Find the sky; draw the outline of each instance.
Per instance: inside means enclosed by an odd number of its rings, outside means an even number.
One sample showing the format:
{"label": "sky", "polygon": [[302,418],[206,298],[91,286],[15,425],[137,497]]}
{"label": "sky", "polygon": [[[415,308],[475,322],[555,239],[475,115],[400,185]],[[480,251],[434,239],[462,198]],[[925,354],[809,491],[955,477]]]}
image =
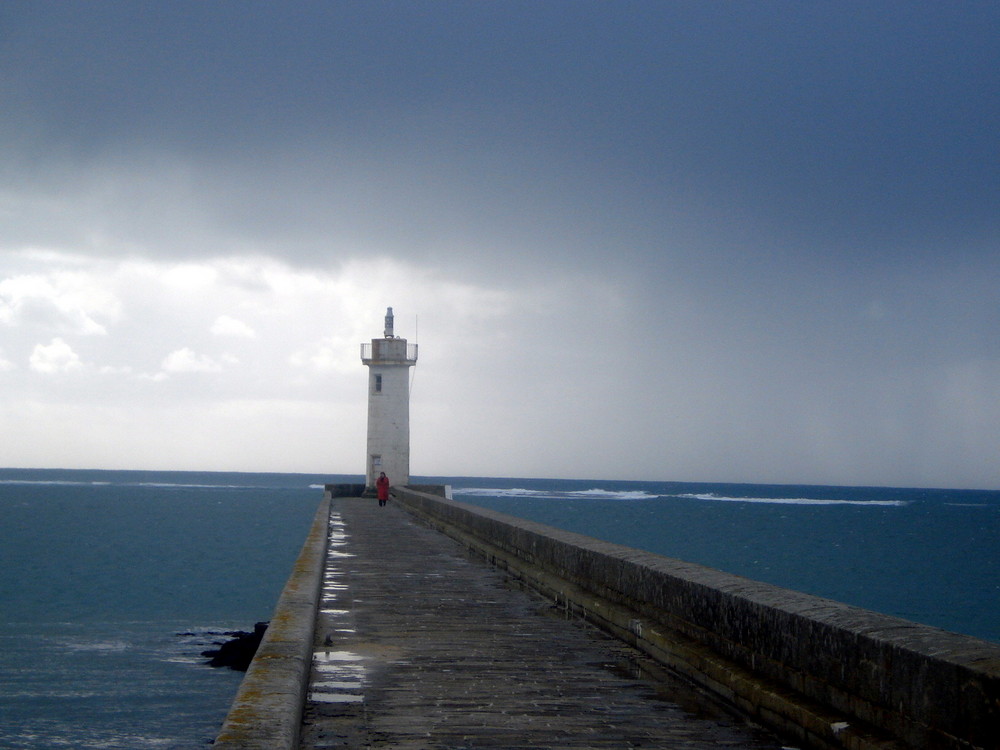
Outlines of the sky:
{"label": "sky", "polygon": [[411,473],[429,475],[1000,488],[1000,4],[993,2],[598,2],[559,0],[456,2],[10,2],[0,11],[0,467],[364,472],[368,381],[358,345],[380,335],[386,306],[394,308],[396,333],[420,347],[411,387]]}

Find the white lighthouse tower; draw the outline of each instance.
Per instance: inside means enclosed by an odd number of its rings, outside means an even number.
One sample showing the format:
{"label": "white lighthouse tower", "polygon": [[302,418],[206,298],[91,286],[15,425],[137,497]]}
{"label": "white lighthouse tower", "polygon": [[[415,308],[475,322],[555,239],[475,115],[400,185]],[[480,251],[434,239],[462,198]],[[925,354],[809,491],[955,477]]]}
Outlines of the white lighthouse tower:
{"label": "white lighthouse tower", "polygon": [[369,367],[367,455],[366,460],[366,488],[372,489],[380,473],[384,471],[393,485],[409,484],[409,368],[417,363],[417,345],[408,345],[406,339],[395,337],[393,330],[393,314],[390,306],[386,311],[384,336],[361,344],[361,357],[363,364]]}

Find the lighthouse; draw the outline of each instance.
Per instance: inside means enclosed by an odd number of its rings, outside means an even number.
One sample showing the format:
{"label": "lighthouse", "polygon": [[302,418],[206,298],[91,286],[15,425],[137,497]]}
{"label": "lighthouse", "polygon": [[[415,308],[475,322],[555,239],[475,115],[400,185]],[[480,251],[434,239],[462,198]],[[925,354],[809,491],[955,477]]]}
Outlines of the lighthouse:
{"label": "lighthouse", "polygon": [[393,485],[409,484],[409,368],[416,364],[418,346],[394,335],[393,312],[390,306],[386,311],[384,336],[361,344],[361,362],[369,368],[368,389],[368,422],[366,468],[366,488],[372,489],[381,471],[385,473]]}

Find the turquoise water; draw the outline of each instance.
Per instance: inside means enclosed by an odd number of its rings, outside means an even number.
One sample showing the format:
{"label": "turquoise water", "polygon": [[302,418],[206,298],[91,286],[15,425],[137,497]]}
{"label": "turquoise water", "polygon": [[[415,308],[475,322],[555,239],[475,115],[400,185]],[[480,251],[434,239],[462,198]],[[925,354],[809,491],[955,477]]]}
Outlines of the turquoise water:
{"label": "turquoise water", "polygon": [[455,498],[580,533],[704,565],[938,627],[1000,642],[1000,491],[674,483],[453,479]]}
{"label": "turquoise water", "polygon": [[[224,630],[250,629],[255,621],[268,619],[320,501],[323,482],[359,481],[359,477],[264,474],[0,470],[0,748],[190,748],[208,746],[218,731],[242,674],[206,667],[200,655]],[[936,490],[463,478],[429,478],[455,487],[455,498],[606,539],[1000,642],[1000,493]]]}
{"label": "turquoise water", "polygon": [[286,475],[2,470],[0,474],[0,715],[0,748],[190,748],[208,745],[217,732],[243,675],[207,667],[199,654],[228,630],[251,630],[255,621],[268,619],[306,535],[322,494],[314,485],[328,478]]}

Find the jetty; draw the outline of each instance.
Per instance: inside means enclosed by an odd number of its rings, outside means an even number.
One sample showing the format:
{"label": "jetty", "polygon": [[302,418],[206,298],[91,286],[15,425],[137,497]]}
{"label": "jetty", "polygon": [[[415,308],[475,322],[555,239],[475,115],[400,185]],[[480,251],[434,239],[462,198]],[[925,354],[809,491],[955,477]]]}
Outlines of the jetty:
{"label": "jetty", "polygon": [[1000,747],[1000,646],[684,562],[601,541],[448,499],[443,487],[396,487],[387,507],[360,496],[363,486],[328,485],[307,539],[214,747],[223,750],[318,748],[737,748],[964,749]]}

